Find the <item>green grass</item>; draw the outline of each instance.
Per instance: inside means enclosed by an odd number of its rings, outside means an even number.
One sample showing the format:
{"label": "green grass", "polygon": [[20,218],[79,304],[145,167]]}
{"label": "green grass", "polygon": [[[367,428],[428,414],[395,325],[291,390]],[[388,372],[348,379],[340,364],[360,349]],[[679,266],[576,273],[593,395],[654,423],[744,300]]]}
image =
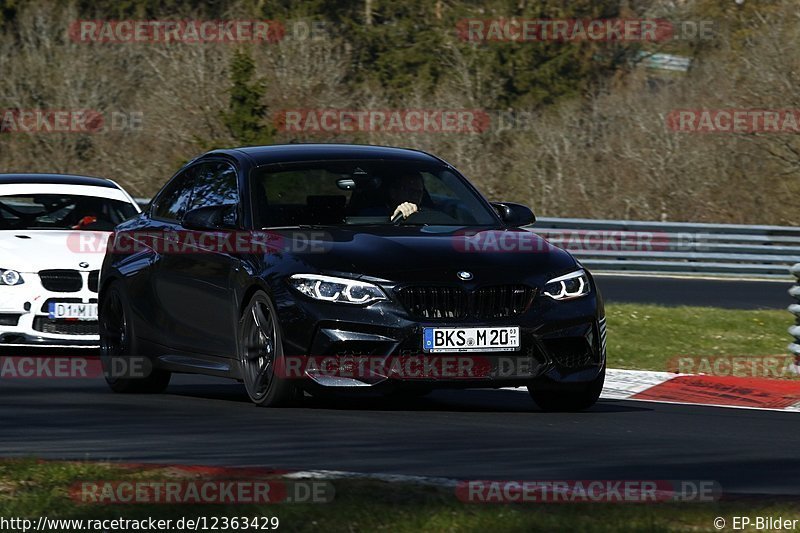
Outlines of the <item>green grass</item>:
{"label": "green grass", "polygon": [[665,307],[653,305],[625,304],[611,304],[606,306],[608,333],[607,350],[609,368],[616,368],[667,371],[669,360],[678,356],[769,356],[787,354],[786,347],[792,339],[786,331],[792,323],[792,315],[785,311],[771,310],[731,310],[706,307]]}
{"label": "green grass", "polygon": [[730,522],[733,515],[800,517],[800,502],[737,501],[708,503],[664,504],[471,504],[459,502],[452,489],[406,484],[359,480],[333,480],[337,495],[332,503],[299,505],[285,504],[253,506],[184,505],[104,505],[76,503],[67,496],[70,485],[79,481],[155,479],[153,471],[139,472],[104,464],[48,462],[32,460],[0,460],[0,516],[4,517],[105,519],[122,518],[130,519],[229,516],[277,516],[280,521],[279,531],[332,531],[355,532],[381,531],[404,532],[429,531],[541,531],[568,530],[592,532],[619,531],[714,531],[713,520],[720,515]]}

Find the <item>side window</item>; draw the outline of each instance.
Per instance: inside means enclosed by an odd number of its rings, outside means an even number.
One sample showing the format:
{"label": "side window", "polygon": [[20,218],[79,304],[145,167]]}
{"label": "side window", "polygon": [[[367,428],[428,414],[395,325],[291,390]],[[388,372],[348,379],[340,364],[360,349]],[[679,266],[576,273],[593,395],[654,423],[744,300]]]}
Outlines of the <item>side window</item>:
{"label": "side window", "polygon": [[194,188],[189,209],[194,209],[200,207],[225,205],[231,208],[226,212],[224,220],[225,224],[231,226],[236,226],[236,208],[239,200],[236,170],[230,164],[222,162],[210,162],[197,165],[194,183]]}
{"label": "side window", "polygon": [[152,208],[151,213],[154,218],[164,219],[174,221],[179,221],[183,216],[187,210],[192,190],[192,175],[195,168],[190,168],[180,174],[168,183],[156,199]]}

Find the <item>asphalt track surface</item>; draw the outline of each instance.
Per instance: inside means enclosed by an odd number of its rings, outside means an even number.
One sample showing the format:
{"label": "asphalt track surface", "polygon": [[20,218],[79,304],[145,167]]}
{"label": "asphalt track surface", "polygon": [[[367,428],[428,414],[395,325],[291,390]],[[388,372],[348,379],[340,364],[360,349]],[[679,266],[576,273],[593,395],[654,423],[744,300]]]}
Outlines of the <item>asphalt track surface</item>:
{"label": "asphalt track surface", "polygon": [[[559,479],[653,479],[716,480],[726,494],[800,495],[800,437],[798,413],[602,399],[588,412],[572,414],[540,412],[525,392],[499,390],[438,391],[423,399],[401,401],[365,396],[306,398],[302,407],[287,409],[256,408],[248,401],[242,385],[232,381],[196,376],[176,376],[165,394],[140,396],[111,394],[102,379],[0,380],[0,457],[34,456],[47,458],[267,467],[290,470],[329,470],[472,479],[554,480]],[[783,309],[791,302],[786,292],[791,283],[751,282],[598,276],[598,283],[608,301]]]}
{"label": "asphalt track surface", "polygon": [[800,434],[797,430],[798,413],[693,406],[646,402],[602,400],[588,412],[569,414],[540,412],[525,392],[497,390],[438,391],[427,397],[406,402],[367,397],[307,398],[301,407],[286,409],[259,408],[249,403],[242,386],[233,381],[195,376],[176,376],[165,394],[140,396],[112,394],[101,380],[4,380],[0,385],[0,456],[140,462],[250,466],[295,470],[315,469],[476,479],[552,480],[627,479],[717,480],[726,494],[800,495]]}
{"label": "asphalt track surface", "polygon": [[732,309],[786,309],[794,300],[786,293],[794,284],[790,281],[753,281],[663,277],[654,276],[642,277],[618,275],[597,274],[595,278],[598,286],[606,302],[650,303],[671,306],[687,305],[692,306],[709,306]]}

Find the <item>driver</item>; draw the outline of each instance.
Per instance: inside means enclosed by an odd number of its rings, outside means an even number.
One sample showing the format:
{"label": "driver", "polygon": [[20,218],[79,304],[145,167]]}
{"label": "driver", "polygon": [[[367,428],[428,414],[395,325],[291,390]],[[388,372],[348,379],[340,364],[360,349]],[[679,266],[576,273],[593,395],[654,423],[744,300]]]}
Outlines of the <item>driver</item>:
{"label": "driver", "polygon": [[419,172],[413,171],[409,171],[398,175],[387,178],[388,183],[386,187],[386,208],[391,211],[390,221],[400,214],[405,219],[419,211],[419,207],[422,202],[425,190],[423,177]]}
{"label": "driver", "polygon": [[103,212],[103,200],[92,197],[81,197],[76,203],[75,207],[68,216],[69,224],[72,229],[83,229],[97,223]]}

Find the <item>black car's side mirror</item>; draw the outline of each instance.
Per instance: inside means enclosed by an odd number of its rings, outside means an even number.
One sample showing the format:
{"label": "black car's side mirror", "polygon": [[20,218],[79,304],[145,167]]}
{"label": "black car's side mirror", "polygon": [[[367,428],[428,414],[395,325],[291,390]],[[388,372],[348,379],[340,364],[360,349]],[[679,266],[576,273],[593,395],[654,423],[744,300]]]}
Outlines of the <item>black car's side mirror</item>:
{"label": "black car's side mirror", "polygon": [[532,210],[525,206],[520,204],[505,202],[494,202],[492,205],[498,213],[503,221],[509,226],[514,227],[518,227],[533,224],[536,218]]}
{"label": "black car's side mirror", "polygon": [[211,230],[232,229],[236,226],[230,222],[230,217],[231,213],[235,213],[235,205],[229,205],[224,205],[206,206],[193,209],[185,213],[180,223],[184,228],[194,230]]}

